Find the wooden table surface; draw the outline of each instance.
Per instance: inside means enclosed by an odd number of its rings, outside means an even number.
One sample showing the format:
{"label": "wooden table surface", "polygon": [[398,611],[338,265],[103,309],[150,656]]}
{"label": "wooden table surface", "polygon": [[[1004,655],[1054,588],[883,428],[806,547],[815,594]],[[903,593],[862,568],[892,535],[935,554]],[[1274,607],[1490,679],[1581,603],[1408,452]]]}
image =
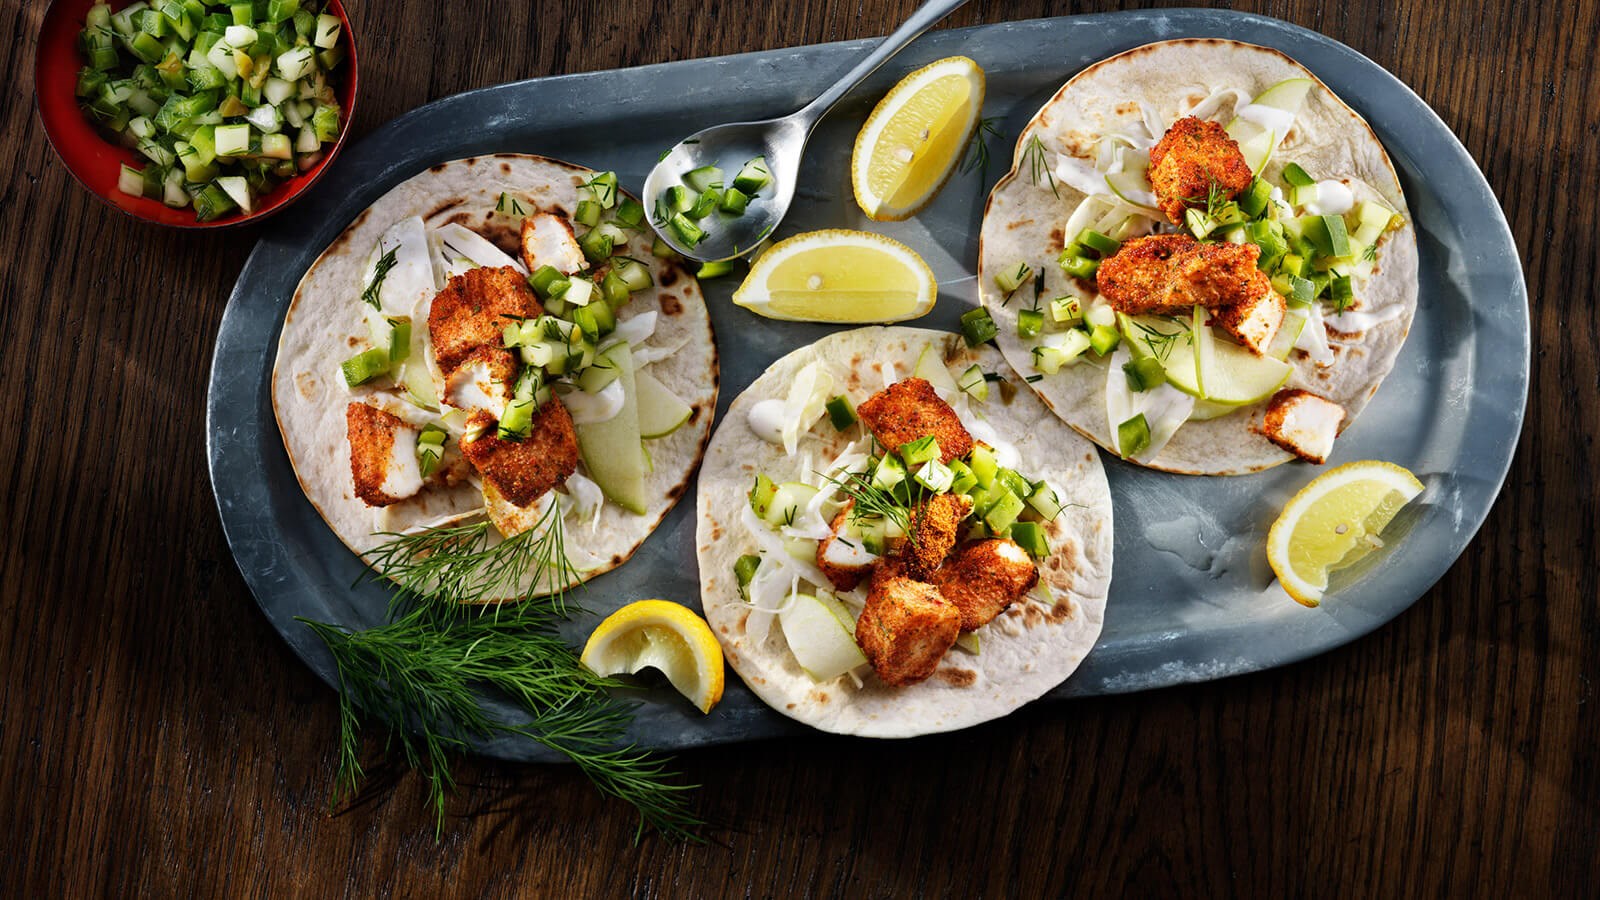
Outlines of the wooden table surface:
{"label": "wooden table surface", "polygon": [[[1252,2],[1229,4],[1314,28],[1371,57],[1411,86],[1458,134],[1504,202],[1525,266],[1536,332],[1532,399],[1511,476],[1486,525],[1451,572],[1410,610],[1371,637],[1296,666],[1216,683],[1053,706],[956,734],[896,744],[811,738],[682,754],[703,814],[723,824],[703,847],[634,839],[635,816],[569,769],[466,762],[439,841],[413,775],[338,817],[327,813],[338,726],[334,693],[300,663],[257,609],[225,545],[206,476],[203,408],[212,346],[227,294],[262,227],[192,235],[143,225],[111,212],[74,183],[49,150],[30,98],[34,46],[46,3],[0,0],[6,88],[0,100],[0,530],[0,895],[451,896],[985,895],[1204,896],[1538,896],[1592,891],[1600,869],[1600,726],[1595,699],[1600,631],[1596,424],[1600,417],[1596,284],[1600,109],[1595,62],[1600,3]],[[352,2],[365,60],[355,137],[428,100],[507,80],[884,34],[916,6],[915,0],[681,4],[545,2],[536,21],[525,3]],[[951,17],[954,26],[1118,8],[1125,4],[979,0]]]}

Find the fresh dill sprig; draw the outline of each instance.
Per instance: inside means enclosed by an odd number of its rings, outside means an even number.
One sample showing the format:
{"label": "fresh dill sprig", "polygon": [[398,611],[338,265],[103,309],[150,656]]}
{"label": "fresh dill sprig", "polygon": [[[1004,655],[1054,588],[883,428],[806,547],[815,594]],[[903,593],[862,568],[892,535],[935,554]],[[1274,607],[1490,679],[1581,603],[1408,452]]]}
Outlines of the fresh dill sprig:
{"label": "fresh dill sprig", "polygon": [[968,174],[976,168],[979,172],[981,181],[986,181],[990,158],[988,143],[989,138],[1003,139],[1003,134],[995,125],[999,117],[981,118],[969,148],[969,152],[961,167],[961,174]]}
{"label": "fresh dill sprig", "polygon": [[845,472],[842,480],[820,472],[815,472],[853,502],[850,517],[852,522],[865,518],[880,518],[897,526],[915,546],[916,536],[912,521],[912,508],[920,500],[921,484],[913,482],[918,493],[909,506],[902,504],[893,491],[876,485],[862,473]]}
{"label": "fresh dill sprig", "polygon": [[1375,261],[1377,252],[1377,244],[1373,243],[1365,246],[1362,252],[1362,259],[1366,261]]}
{"label": "fresh dill sprig", "polygon": [[1034,134],[1029,139],[1025,147],[1024,158],[1028,165],[1030,180],[1035,186],[1039,186],[1041,175],[1046,179],[1053,195],[1059,198],[1056,182],[1047,157],[1047,150],[1038,135]]}
{"label": "fresh dill sprig", "polygon": [[413,533],[383,533],[384,542],[364,555],[373,572],[366,579],[388,578],[401,588],[401,596],[427,597],[445,606],[516,598],[522,591],[521,585],[531,574],[536,589],[541,579],[551,592],[546,599],[557,613],[565,613],[565,587],[579,579],[565,552],[563,523],[559,501],[553,501],[534,526],[519,534],[496,543],[491,540],[492,524],[484,521],[428,529]]}
{"label": "fresh dill sprig", "polygon": [[[561,616],[546,604],[536,602],[496,608],[446,607],[427,599],[412,606],[385,626],[356,632],[301,618],[328,645],[338,668],[341,692],[340,761],[334,800],[357,791],[364,775],[359,759],[361,726],[376,725],[390,746],[398,744],[405,761],[425,775],[438,830],[442,830],[445,795],[454,788],[448,754],[470,750],[470,742],[504,734],[521,734],[564,755],[580,766],[602,792],[624,799],[640,810],[641,822],[675,837],[690,837],[695,820],[685,805],[687,786],[672,784],[665,763],[634,747],[614,748],[631,714],[630,706],[609,698],[604,689],[619,685],[588,672],[554,629]],[[480,704],[479,688],[491,688],[510,697],[533,716],[527,723],[504,722],[490,716]]]}
{"label": "fresh dill sprig", "polygon": [[[670,837],[694,839],[695,818],[686,805],[688,786],[671,783],[672,774],[661,759],[633,746],[616,747],[632,714],[632,705],[614,700],[605,691],[622,684],[590,673],[555,629],[571,610],[565,590],[578,576],[567,557],[559,502],[553,502],[531,529],[494,544],[489,522],[440,527],[412,534],[389,533],[385,542],[365,556],[375,570],[398,585],[385,625],[361,631],[300,618],[330,648],[339,676],[341,737],[333,802],[358,790],[363,777],[360,754],[362,728],[370,724],[382,732],[387,747],[397,745],[406,763],[425,777],[438,831],[442,830],[445,795],[454,789],[449,755],[471,750],[472,742],[506,734],[522,735],[560,753],[579,766],[601,792],[632,804],[641,813],[640,828],[651,827]],[[491,716],[480,703],[484,688],[508,697],[532,718],[525,722],[507,722]]]}
{"label": "fresh dill sprig", "polygon": [[606,173],[597,173],[581,186],[591,192],[602,206],[608,209],[614,204],[616,187],[609,179],[603,181],[600,176]]}
{"label": "fresh dill sprig", "polygon": [[361,294],[361,300],[376,309],[381,309],[381,299],[380,295],[381,287],[387,275],[397,264],[397,258],[398,244],[380,256],[374,267],[373,277]]}

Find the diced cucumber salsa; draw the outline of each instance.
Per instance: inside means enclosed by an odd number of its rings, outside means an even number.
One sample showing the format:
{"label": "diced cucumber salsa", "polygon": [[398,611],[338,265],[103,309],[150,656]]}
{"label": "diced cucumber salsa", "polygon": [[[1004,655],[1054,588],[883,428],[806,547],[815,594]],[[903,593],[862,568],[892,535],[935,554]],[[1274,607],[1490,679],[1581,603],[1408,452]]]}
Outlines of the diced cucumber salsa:
{"label": "diced cucumber salsa", "polygon": [[346,54],[341,20],[310,0],[242,0],[226,3],[180,0],[141,0],[116,11],[103,2],[90,8],[78,43],[87,63],[79,72],[75,91],[84,112],[96,124],[148,159],[142,168],[123,164],[117,187],[125,194],[159,200],[174,208],[192,206],[199,221],[209,221],[236,210],[249,215],[262,195],[322,158],[324,145],[337,140],[343,114],[330,81]]}
{"label": "diced cucumber salsa", "polygon": [[[758,156],[746,162],[728,182],[721,167],[707,165],[690,170],[682,174],[682,184],[671,186],[658,196],[653,221],[658,228],[669,229],[682,245],[694,247],[707,237],[707,227],[715,228],[713,213],[730,218],[743,215],[750,201],[773,182],[764,156]],[[702,278],[716,277],[732,269],[729,263],[708,263],[697,275]]]}

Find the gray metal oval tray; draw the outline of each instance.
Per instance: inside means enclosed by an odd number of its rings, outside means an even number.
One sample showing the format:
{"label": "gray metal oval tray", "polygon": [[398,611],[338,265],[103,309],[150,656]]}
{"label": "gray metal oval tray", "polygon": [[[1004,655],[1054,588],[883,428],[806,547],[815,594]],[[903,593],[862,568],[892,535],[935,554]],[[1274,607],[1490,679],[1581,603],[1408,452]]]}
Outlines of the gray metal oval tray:
{"label": "gray metal oval tray", "polygon": [[[1005,169],[1018,131],[1064,80],[1093,61],[1150,41],[1181,37],[1223,37],[1276,47],[1308,66],[1370,122],[1397,165],[1420,234],[1421,292],[1417,321],[1391,376],[1339,443],[1334,462],[1380,457],[1407,466],[1424,479],[1428,491],[1393,525],[1406,536],[1359,571],[1339,573],[1332,603],[1307,611],[1273,587],[1261,546],[1274,512],[1316,472],[1295,464],[1252,476],[1210,479],[1166,475],[1106,460],[1116,510],[1115,570],[1103,637],[1080,670],[1045,699],[1141,690],[1250,672],[1300,660],[1366,635],[1407,608],[1444,574],[1480,526],[1503,483],[1520,429],[1529,376],[1529,315],[1520,264],[1502,212],[1477,166],[1438,116],[1402,83],[1350,47],[1270,18],[1218,11],[1181,10],[1111,14],[998,24],[929,34],[862,86],[827,118],[809,145],[796,203],[778,236],[819,227],[858,227],[890,234],[920,251],[940,280],[940,301],[918,325],[956,330],[958,314],[977,301],[973,269],[984,198]],[[326,527],[298,488],[271,413],[269,383],[280,323],[295,285],[317,255],[354,216],[394,184],[439,161],[497,151],[538,153],[616,172],[635,191],[662,149],[708,124],[785,114],[813,97],[864,53],[870,42],[849,42],[525,81],[459,94],[406,113],[346,150],[314,194],[278,219],[250,256],[233,291],[218,335],[208,397],[208,451],[211,478],[230,547],[262,609],[308,666],[334,684],[333,660],[296,614],[363,628],[381,623],[387,596],[376,584],[351,589],[363,567]],[[957,174],[933,204],[908,223],[868,223],[853,203],[847,174],[853,137],[871,106],[900,75],[926,62],[956,53],[977,59],[989,76],[985,110],[1003,132],[987,173]],[[646,746],[672,748],[764,738],[804,730],[758,702],[731,672],[725,700],[705,718],[667,689],[646,690],[630,736]],[[692,502],[681,502],[629,564],[592,582],[579,601],[599,615],[646,595],[698,604]],[[729,304],[732,279],[705,283],[723,361],[720,412],[772,359],[829,331],[828,327],[766,321]],[[509,759],[548,760],[551,754],[520,738],[484,744],[485,753]],[[598,619],[588,614],[570,623],[568,637],[579,643]]]}

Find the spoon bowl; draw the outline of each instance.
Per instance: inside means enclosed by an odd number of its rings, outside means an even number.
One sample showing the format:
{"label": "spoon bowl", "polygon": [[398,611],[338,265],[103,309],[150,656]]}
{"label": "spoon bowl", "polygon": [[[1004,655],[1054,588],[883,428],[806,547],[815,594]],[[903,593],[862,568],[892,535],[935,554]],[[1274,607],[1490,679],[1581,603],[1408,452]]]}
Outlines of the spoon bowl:
{"label": "spoon bowl", "polygon": [[[650,223],[663,241],[683,256],[702,262],[726,261],[752,252],[781,223],[792,201],[805,145],[814,126],[841,97],[927,29],[968,0],[929,0],[844,76],[805,107],[788,116],[766,120],[717,125],[684,138],[654,166],[645,181],[642,197]],[[758,156],[764,156],[773,181],[753,198],[742,215],[734,216],[714,211],[699,223],[706,236],[692,246],[681,240],[675,230],[657,213],[660,197],[672,186],[681,184],[684,173],[710,164],[720,167],[729,182],[744,164]]]}
{"label": "spoon bowl", "polygon": [[[680,141],[650,172],[642,189],[646,211],[661,238],[678,253],[703,262],[738,258],[756,247],[783,220],[793,198],[803,151],[810,129],[797,115],[760,121],[723,124],[704,129]],[[683,173],[708,165],[720,166],[728,183],[744,164],[759,156],[764,156],[773,181],[751,198],[743,214],[736,217],[715,211],[701,223],[707,236],[693,247],[680,240],[676,231],[656,216],[657,199],[669,188],[681,183]]]}

